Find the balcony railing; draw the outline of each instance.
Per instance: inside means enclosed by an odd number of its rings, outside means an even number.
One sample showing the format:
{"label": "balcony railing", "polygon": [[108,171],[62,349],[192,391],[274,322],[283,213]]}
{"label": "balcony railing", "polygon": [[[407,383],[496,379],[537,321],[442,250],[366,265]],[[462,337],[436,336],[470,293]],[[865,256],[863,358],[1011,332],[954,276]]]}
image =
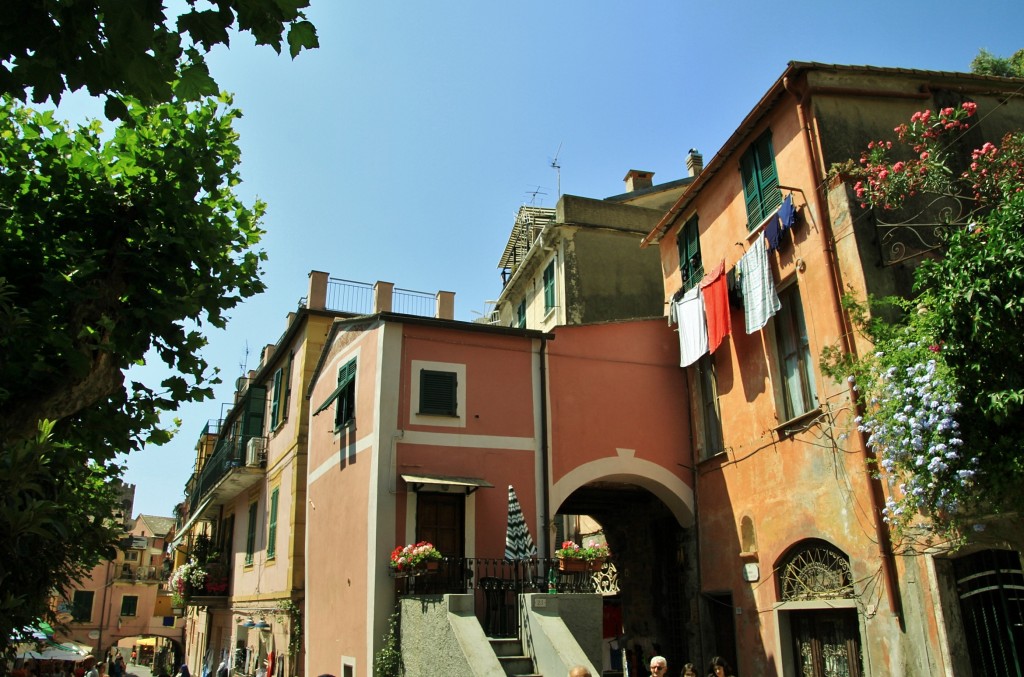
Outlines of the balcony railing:
{"label": "balcony railing", "polygon": [[567,572],[560,570],[559,560],[544,558],[513,562],[501,559],[473,558],[444,558],[436,571],[394,572],[397,595],[475,594],[476,600],[476,614],[487,635],[491,637],[515,637],[518,632],[517,598],[519,594],[553,591],[557,593],[598,593],[607,595],[618,593],[617,573],[613,562],[605,560],[598,571]]}
{"label": "balcony railing", "polygon": [[163,572],[162,567],[157,567],[146,565],[132,565],[128,563],[123,563],[117,576],[119,580],[132,580],[142,582],[157,582],[163,580]]}
{"label": "balcony railing", "polygon": [[265,449],[265,438],[253,436],[239,435],[218,440],[216,451],[206,463],[196,479],[192,495],[197,502],[202,500],[226,475],[234,470],[245,467],[264,467],[266,462]]}

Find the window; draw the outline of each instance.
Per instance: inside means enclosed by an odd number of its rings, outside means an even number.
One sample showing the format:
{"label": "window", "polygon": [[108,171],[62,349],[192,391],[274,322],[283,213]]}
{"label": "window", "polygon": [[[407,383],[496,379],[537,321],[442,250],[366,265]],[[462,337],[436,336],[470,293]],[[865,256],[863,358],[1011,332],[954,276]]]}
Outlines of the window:
{"label": "window", "polygon": [[135,550],[129,550],[124,553],[124,557],[126,561],[135,562],[139,561],[139,552]]}
{"label": "window", "polygon": [[279,493],[279,486],[272,491],[270,502],[270,510],[268,531],[267,552],[267,559],[274,559],[276,556],[276,542],[277,520]]}
{"label": "window", "polygon": [[423,369],[420,372],[420,414],[430,414],[452,416],[457,416],[458,412],[457,401],[457,374],[454,372]]}
{"label": "window", "polygon": [[138,596],[132,595],[124,595],[122,598],[120,614],[122,616],[137,616]]}
{"label": "window", "polygon": [[782,195],[774,159],[771,134],[769,129],[752,143],[740,160],[743,186],[748,222],[748,230],[752,230],[782,204]]}
{"label": "window", "polygon": [[697,376],[699,383],[700,402],[702,415],[703,445],[701,459],[709,458],[723,450],[722,429],[714,361],[713,355],[706,354],[697,361]]}
{"label": "window", "polygon": [[677,245],[679,253],[679,264],[683,285],[683,291],[687,291],[699,283],[704,275],[700,249],[697,216],[693,215],[680,230],[677,236]]}
{"label": "window", "polygon": [[249,518],[247,532],[245,561],[245,565],[250,566],[253,564],[256,538],[257,516],[257,503],[250,503],[249,512]]}
{"label": "window", "polygon": [[790,420],[811,411],[817,405],[812,362],[798,287],[794,285],[780,294],[781,307],[774,319],[776,339],[781,376],[781,389],[783,420]]}
{"label": "window", "polygon": [[555,262],[553,261],[548,264],[543,273],[543,283],[545,310],[546,313],[551,311],[556,306],[555,291]]}
{"label": "window", "polygon": [[526,302],[525,298],[520,301],[517,308],[516,325],[519,328],[526,328]]}
{"label": "window", "polygon": [[274,372],[272,393],[270,430],[274,430],[287,419],[287,410],[290,392],[290,376],[295,353],[291,353],[286,368],[280,368]]}
{"label": "window", "polygon": [[340,430],[354,422],[355,414],[355,390],[356,360],[352,359],[339,370],[338,378],[337,401],[335,416],[335,431]]}
{"label": "window", "polygon": [[92,608],[95,594],[94,591],[75,591],[72,603],[72,614],[74,622],[83,623],[91,622]]}

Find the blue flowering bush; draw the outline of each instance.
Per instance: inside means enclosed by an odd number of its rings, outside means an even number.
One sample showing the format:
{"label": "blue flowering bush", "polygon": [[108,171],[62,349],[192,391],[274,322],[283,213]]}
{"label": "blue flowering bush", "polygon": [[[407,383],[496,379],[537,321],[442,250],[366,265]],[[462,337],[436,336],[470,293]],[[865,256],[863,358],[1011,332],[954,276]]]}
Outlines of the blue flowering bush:
{"label": "blue flowering bush", "polygon": [[976,501],[976,486],[980,471],[977,455],[967,448],[961,429],[962,390],[944,358],[942,343],[932,339],[931,314],[910,307],[910,302],[888,299],[903,314],[900,322],[888,322],[879,318],[866,322],[866,311],[850,299],[845,303],[874,342],[876,352],[858,360],[834,352],[826,354],[823,367],[834,378],[845,377],[853,387],[861,413],[855,422],[875,456],[878,473],[890,486],[882,517],[897,532],[926,516],[936,531],[949,535],[958,530],[959,517]]}

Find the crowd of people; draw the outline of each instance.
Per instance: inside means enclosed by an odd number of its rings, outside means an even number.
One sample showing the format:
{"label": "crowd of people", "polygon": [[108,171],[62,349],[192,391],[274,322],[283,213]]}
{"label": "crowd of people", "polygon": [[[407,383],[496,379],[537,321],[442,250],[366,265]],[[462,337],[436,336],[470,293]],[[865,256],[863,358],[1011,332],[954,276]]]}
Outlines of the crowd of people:
{"label": "crowd of people", "polygon": [[[707,677],[733,677],[731,669],[725,659],[715,656],[709,663]],[[649,667],[651,677],[667,677],[668,673],[667,660],[662,656],[655,656],[651,658]],[[568,677],[594,677],[588,668],[578,664],[569,670]],[[692,663],[686,663],[683,668],[680,677],[699,677],[697,670]]]}

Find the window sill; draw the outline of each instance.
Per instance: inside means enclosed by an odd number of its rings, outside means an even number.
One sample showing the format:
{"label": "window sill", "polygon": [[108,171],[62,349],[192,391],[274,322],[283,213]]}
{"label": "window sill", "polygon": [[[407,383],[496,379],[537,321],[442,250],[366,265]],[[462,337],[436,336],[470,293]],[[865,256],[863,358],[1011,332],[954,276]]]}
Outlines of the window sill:
{"label": "window sill", "polygon": [[340,426],[336,426],[334,430],[334,434],[339,434],[343,432],[347,432],[351,429],[355,429],[355,419],[351,419]]}
{"label": "window sill", "polygon": [[782,436],[788,436],[796,432],[800,432],[809,428],[813,420],[823,413],[820,406],[811,409],[808,411],[776,425],[774,430]]}

